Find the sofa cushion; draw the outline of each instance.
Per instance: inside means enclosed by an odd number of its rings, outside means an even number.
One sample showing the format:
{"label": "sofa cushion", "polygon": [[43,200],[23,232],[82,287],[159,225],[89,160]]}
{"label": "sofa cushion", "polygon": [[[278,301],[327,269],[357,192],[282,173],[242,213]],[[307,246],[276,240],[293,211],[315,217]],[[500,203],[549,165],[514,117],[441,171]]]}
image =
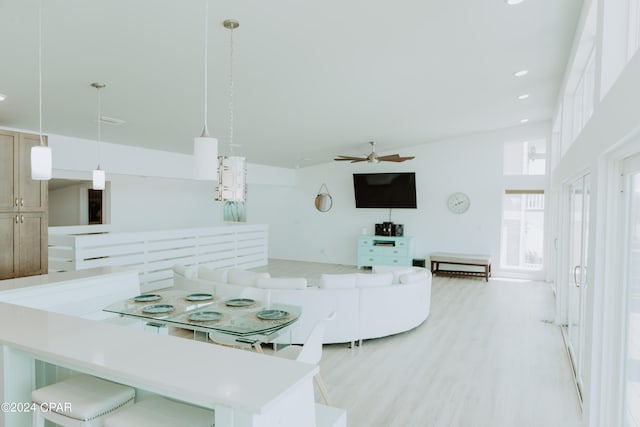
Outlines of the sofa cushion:
{"label": "sofa cushion", "polygon": [[172,268],[174,272],[175,273],[187,278],[192,279],[196,278],[196,270],[195,266],[187,266],[189,267],[179,264],[174,264]]}
{"label": "sofa cushion", "polygon": [[393,276],[392,272],[388,272],[384,273],[374,273],[370,274],[362,273],[356,273],[356,287],[374,287],[387,286],[391,285],[393,280]]}
{"label": "sofa cushion", "polygon": [[332,289],[355,288],[356,286],[356,274],[321,274],[319,287],[325,289]]}
{"label": "sofa cushion", "polygon": [[270,289],[306,289],[307,285],[307,280],[304,278],[300,278],[281,277],[277,278],[259,278],[257,284],[257,288]]}
{"label": "sofa cushion", "polygon": [[419,271],[415,271],[410,273],[402,274],[400,277],[400,283],[402,284],[406,284],[418,282],[427,279],[429,273],[425,270],[421,270]]}
{"label": "sofa cushion", "polygon": [[229,269],[227,275],[227,283],[243,286],[251,286],[256,287],[257,283],[260,278],[269,278],[270,274],[265,272],[261,273],[243,270],[235,269]]}
{"label": "sofa cushion", "polygon": [[198,270],[198,278],[206,280],[209,280],[221,283],[227,283],[227,279],[228,271],[227,269],[216,269],[210,268],[206,266],[200,266]]}
{"label": "sofa cushion", "polygon": [[382,273],[391,272],[393,276],[392,284],[399,284],[401,275],[410,273],[416,270],[409,266],[393,266],[381,265],[377,265],[372,267],[373,273]]}

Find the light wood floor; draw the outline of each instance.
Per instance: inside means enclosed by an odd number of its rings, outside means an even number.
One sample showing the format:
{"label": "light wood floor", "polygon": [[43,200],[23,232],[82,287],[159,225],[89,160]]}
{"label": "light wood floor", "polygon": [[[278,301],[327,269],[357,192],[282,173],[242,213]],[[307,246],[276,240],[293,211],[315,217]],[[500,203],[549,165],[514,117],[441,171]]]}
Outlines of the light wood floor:
{"label": "light wood floor", "polygon": [[[559,327],[552,324],[555,306],[553,294],[548,284],[537,282],[506,281],[491,279],[487,285],[483,280],[434,277],[432,288],[431,316],[421,326],[409,332],[385,338],[365,341],[363,347],[352,350],[345,345],[328,345],[324,347],[321,371],[334,405],[347,409],[349,427],[514,427],[519,426],[542,427],[578,427],[581,422],[580,408]],[[304,263],[270,260],[270,266],[262,269],[276,275],[319,277],[320,272],[327,272],[327,264]],[[356,271],[353,266],[331,266],[331,272]]]}
{"label": "light wood floor", "polygon": [[[432,288],[431,316],[421,326],[409,332],[385,338],[365,341],[363,347],[351,349],[346,345],[324,345],[321,371],[334,406],[347,409],[349,427],[578,427],[581,422],[581,413],[559,327],[550,322],[554,316],[554,297],[548,284],[537,282],[503,281],[495,278],[486,283],[481,279],[463,279],[435,277]],[[315,282],[321,272],[343,272],[356,271],[356,267],[274,260],[268,266],[252,270],[268,271],[274,276],[304,276]]]}

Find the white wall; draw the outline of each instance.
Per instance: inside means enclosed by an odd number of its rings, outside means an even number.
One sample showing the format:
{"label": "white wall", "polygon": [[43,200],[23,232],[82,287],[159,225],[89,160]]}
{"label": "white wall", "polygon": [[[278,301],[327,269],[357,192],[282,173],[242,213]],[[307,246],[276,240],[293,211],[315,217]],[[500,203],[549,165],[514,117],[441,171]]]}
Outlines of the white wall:
{"label": "white wall", "polygon": [[[212,181],[199,181],[192,179],[193,159],[192,155],[166,152],[103,142],[101,164],[106,173],[110,198],[107,202],[113,231],[145,231],[172,228],[184,228],[219,225],[223,223],[223,203],[214,201],[216,183]],[[52,134],[48,137],[53,154],[54,178],[91,180],[91,172],[97,164],[97,149],[95,141]],[[253,189],[262,186],[291,187],[295,184],[295,173],[291,170],[248,163],[249,195],[260,192]],[[261,208],[260,204],[248,203],[247,222],[255,222],[251,206],[258,212]],[[59,206],[54,200],[53,205]]]}
{"label": "white wall", "polygon": [[[503,177],[503,142],[548,137],[550,130],[548,122],[498,131],[449,139],[401,150],[401,155],[416,156],[416,159],[402,163],[383,163],[377,164],[337,162],[299,169],[295,188],[273,187],[253,187],[248,197],[252,221],[269,223],[270,227],[270,257],[356,265],[356,238],[364,226],[373,235],[374,224],[389,220],[389,209],[355,209],[352,173],[416,171],[418,209],[396,209],[391,211],[391,221],[405,225],[405,235],[416,236],[415,258],[427,258],[432,251],[453,251],[492,254],[497,272],[499,256],[502,203],[502,195],[505,188],[526,188],[531,185],[516,177]],[[447,196],[456,191],[468,193],[471,199],[471,207],[467,213],[460,215],[451,214],[446,207]],[[327,186],[333,198],[333,209],[322,214],[314,209],[314,198],[323,182]],[[538,188],[544,188],[545,177],[536,178]]]}
{"label": "white wall", "polygon": [[81,224],[80,211],[80,198],[81,184],[76,184],[57,189],[53,191],[49,191],[49,226],[68,226]]}
{"label": "white wall", "polygon": [[[405,225],[405,235],[416,236],[415,258],[427,258],[432,251],[450,251],[488,253],[494,257],[494,273],[500,274],[498,265],[501,229],[502,195],[505,188],[526,188],[523,179],[503,177],[503,146],[504,142],[549,137],[549,123],[525,125],[498,131],[447,139],[401,150],[402,155],[415,155],[416,159],[402,163],[382,163],[378,164],[335,162],[296,170],[270,167],[249,163],[248,168],[247,220],[251,223],[265,223],[269,225],[270,257],[356,265],[356,238],[364,226],[373,234],[375,223],[391,220]],[[103,165],[111,186],[110,208],[112,229],[116,231],[147,230],[218,225],[223,222],[222,203],[213,201],[215,183],[191,180],[192,156],[103,143]],[[355,209],[352,174],[356,172],[392,172],[396,171],[416,171],[418,209],[395,209],[390,212],[386,209]],[[54,177],[90,179],[90,172],[95,166],[93,141],[50,135],[49,139],[54,155]],[[456,191],[468,193],[471,199],[471,207],[467,213],[460,215],[451,214],[446,207],[447,196]],[[333,195],[334,208],[325,214],[315,210],[314,198],[323,182]],[[541,177],[539,188],[544,188],[544,181]]]}

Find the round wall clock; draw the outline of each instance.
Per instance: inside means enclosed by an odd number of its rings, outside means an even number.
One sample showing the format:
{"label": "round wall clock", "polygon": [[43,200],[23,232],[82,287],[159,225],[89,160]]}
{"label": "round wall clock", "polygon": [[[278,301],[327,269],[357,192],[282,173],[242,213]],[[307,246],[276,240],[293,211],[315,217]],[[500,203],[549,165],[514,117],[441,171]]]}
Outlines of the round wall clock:
{"label": "round wall clock", "polygon": [[450,211],[454,213],[459,214],[466,212],[470,206],[470,200],[468,194],[457,192],[450,195],[447,201],[447,206]]}

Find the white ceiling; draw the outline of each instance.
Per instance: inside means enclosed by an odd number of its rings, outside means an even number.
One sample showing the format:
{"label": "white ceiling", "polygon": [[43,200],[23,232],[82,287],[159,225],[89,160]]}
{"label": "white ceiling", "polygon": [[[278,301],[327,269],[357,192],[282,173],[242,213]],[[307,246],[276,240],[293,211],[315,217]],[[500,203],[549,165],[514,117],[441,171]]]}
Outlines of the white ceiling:
{"label": "white ceiling", "polygon": [[[209,0],[209,131],[221,142],[221,152],[229,151],[229,31],[221,25],[226,18],[238,19],[240,26],[234,33],[235,61],[234,143],[242,145],[233,152],[247,156],[248,162],[287,167],[328,162],[337,154],[365,155],[370,151],[367,141],[376,140],[378,153],[402,152],[402,148],[432,141],[443,137],[515,126],[525,117],[533,122],[551,119],[581,7],[582,0],[528,0],[516,6],[507,6],[503,0],[351,0],[298,1],[290,0]],[[42,0],[43,64],[43,132],[97,139],[97,94],[89,84],[96,81],[107,84],[102,91],[102,114],[127,121],[121,126],[102,125],[102,140],[190,154],[193,137],[200,135],[204,120],[204,0]],[[38,130],[38,0],[0,0],[0,92],[8,96],[0,105],[0,126]],[[524,78],[514,78],[513,72],[525,68],[531,72]],[[527,100],[515,99],[521,93],[531,93]]]}

